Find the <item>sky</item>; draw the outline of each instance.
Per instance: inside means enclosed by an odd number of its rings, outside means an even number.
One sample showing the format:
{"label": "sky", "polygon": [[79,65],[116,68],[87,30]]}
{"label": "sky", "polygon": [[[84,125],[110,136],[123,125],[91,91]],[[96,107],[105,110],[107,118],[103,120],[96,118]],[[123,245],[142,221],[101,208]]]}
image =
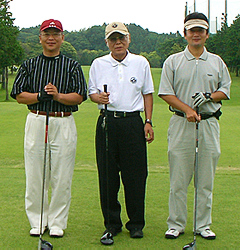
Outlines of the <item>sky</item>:
{"label": "sky", "polygon": [[[44,20],[53,18],[61,21],[63,25],[64,30],[71,31],[78,31],[82,29],[86,29],[95,25],[100,25],[117,21],[127,24],[133,23],[151,31],[159,33],[175,33],[178,31],[183,35],[183,24],[186,2],[188,9],[188,13],[194,11],[194,0],[123,0],[119,1],[101,0],[43,0],[39,1],[29,0],[13,0],[10,4],[10,11],[15,19],[14,24],[20,28],[25,28],[34,27],[42,23]],[[225,4],[226,0],[210,0],[210,10],[211,30],[213,33],[216,29],[216,16],[218,21],[218,28],[220,28],[222,13],[225,12]],[[240,0],[227,0],[228,25],[232,24],[233,21],[240,12]],[[196,11],[204,13],[207,17],[208,13],[208,0],[195,0]]]}

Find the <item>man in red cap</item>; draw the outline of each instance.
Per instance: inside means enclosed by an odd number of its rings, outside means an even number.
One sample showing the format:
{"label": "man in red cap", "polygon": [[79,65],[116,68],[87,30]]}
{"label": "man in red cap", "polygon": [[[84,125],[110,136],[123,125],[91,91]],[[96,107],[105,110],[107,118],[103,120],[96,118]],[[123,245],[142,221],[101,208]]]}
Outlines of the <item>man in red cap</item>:
{"label": "man in red cap", "polygon": [[[71,185],[74,166],[77,139],[77,135],[75,123],[72,113],[78,110],[78,105],[87,99],[85,79],[81,67],[79,63],[61,54],[60,49],[64,40],[63,29],[61,22],[52,18],[43,22],[40,28],[40,33],[39,38],[43,49],[43,53],[35,58],[25,61],[21,66],[16,77],[11,94],[19,103],[26,104],[30,111],[27,117],[25,128],[24,151],[25,159],[26,181],[25,209],[31,226],[30,236],[38,236],[40,232],[41,197],[42,187],[45,143],[44,140],[46,115],[48,109],[49,117],[46,170],[44,205],[42,229],[43,233],[48,226],[50,236],[55,237],[62,237],[66,228],[71,197]],[[48,204],[48,188],[51,184],[52,192],[50,204]]]}
{"label": "man in red cap", "polygon": [[55,28],[61,31],[62,32],[63,32],[63,28],[61,22],[57,20],[51,19],[44,21],[41,26],[40,29],[40,31],[43,31],[49,28]]}

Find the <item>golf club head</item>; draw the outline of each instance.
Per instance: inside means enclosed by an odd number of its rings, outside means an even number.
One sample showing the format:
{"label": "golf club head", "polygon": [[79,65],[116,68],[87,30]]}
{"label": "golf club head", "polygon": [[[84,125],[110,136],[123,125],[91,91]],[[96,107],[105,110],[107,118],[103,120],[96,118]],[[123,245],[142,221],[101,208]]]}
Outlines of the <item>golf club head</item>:
{"label": "golf club head", "polygon": [[105,245],[112,245],[114,242],[112,234],[109,232],[107,232],[101,237],[100,242]]}
{"label": "golf club head", "polygon": [[196,242],[197,241],[194,241],[184,246],[183,249],[187,249],[192,250],[193,249],[197,249]]}
{"label": "golf club head", "polygon": [[39,240],[39,245],[38,249],[43,249],[48,250],[53,249],[53,245],[49,242],[42,239]]}

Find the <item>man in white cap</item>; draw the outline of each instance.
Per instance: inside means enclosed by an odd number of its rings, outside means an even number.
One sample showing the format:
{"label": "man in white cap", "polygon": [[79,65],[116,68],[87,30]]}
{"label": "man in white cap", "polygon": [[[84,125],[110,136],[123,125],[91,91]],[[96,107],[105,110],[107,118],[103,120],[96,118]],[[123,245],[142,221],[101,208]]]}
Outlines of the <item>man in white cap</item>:
{"label": "man in white cap", "polygon": [[[170,172],[169,216],[167,221],[168,227],[165,237],[170,239],[174,239],[184,232],[187,220],[187,188],[193,176],[194,170],[195,151],[196,143],[195,123],[200,121],[199,128],[199,132],[198,171],[197,202],[196,233],[201,235],[204,239],[216,239],[216,234],[209,229],[212,222],[211,216],[212,206],[212,194],[215,171],[220,154],[219,127],[218,120],[221,113],[221,100],[230,99],[230,89],[231,81],[228,70],[225,64],[219,56],[209,53],[204,46],[205,42],[209,36],[208,31],[209,27],[207,17],[201,13],[192,13],[187,16],[184,21],[184,34],[187,41],[188,45],[184,51],[170,56],[165,62],[163,67],[158,95],[169,104],[174,114],[171,118],[168,133],[168,152]],[[199,113],[195,111],[199,109]]]}
{"label": "man in white cap", "polygon": [[[146,142],[151,143],[154,138],[151,119],[152,115],[153,98],[152,94],[154,90],[149,63],[144,57],[130,53],[128,49],[131,39],[129,32],[125,25],[119,22],[114,22],[106,26],[105,33],[105,41],[111,52],[107,55],[97,59],[93,62],[90,69],[89,84],[89,94],[92,101],[98,104],[100,111],[100,115],[98,119],[96,131],[96,153],[99,177],[101,205],[106,229],[100,241],[104,244],[113,244],[113,239],[108,240],[106,236],[110,234],[113,236],[122,231],[121,206],[118,200],[118,193],[120,186],[120,171],[122,181],[124,185],[126,208],[129,220],[126,224],[126,228],[130,231],[130,238],[142,238],[143,234],[142,230],[145,224],[144,211],[145,190],[147,174],[147,163]],[[106,159],[106,135],[105,126],[106,110],[103,105],[107,105],[108,154]],[[139,113],[145,111],[145,122],[144,124]],[[107,85],[107,91],[104,91],[104,85]],[[108,164],[105,163],[108,158]]]}

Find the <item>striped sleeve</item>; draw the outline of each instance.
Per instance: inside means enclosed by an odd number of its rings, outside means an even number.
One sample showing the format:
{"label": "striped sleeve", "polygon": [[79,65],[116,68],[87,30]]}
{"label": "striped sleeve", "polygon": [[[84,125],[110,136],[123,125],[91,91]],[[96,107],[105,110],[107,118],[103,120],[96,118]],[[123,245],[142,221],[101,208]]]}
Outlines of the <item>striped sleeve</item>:
{"label": "striped sleeve", "polygon": [[26,68],[24,64],[24,62],[19,69],[14,82],[12,90],[10,96],[15,99],[16,99],[16,95],[21,93],[25,91],[28,91],[27,83],[27,79],[28,73]]}
{"label": "striped sleeve", "polygon": [[72,83],[70,92],[75,92],[83,96],[83,100],[86,100],[87,98],[87,87],[85,79],[83,73],[82,69],[79,63],[75,61],[74,64],[74,66],[71,73]]}

